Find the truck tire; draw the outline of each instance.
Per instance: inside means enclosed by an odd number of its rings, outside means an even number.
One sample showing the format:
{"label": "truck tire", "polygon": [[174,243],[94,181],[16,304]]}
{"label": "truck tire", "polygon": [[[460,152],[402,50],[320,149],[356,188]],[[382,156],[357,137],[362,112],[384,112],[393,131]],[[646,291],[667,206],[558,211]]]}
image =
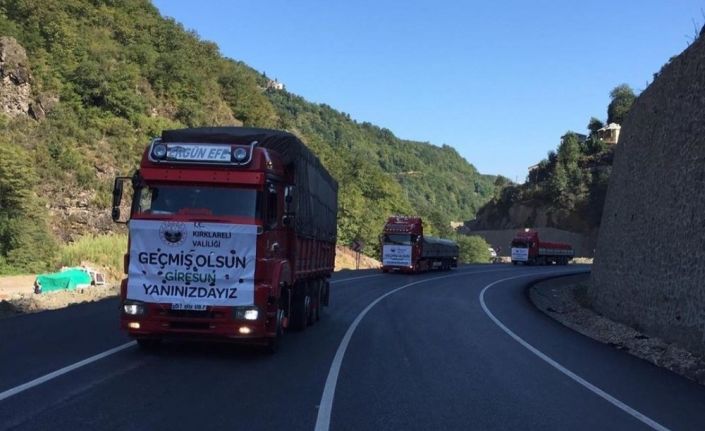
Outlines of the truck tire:
{"label": "truck tire", "polygon": [[316,322],[320,320],[320,315],[322,296],[322,287],[321,289],[322,281],[317,281],[313,283],[315,287],[312,293],[311,298],[309,309],[308,318],[308,326],[313,326]]}
{"label": "truck tire", "polygon": [[280,342],[283,334],[282,322],[284,313],[280,308],[277,313],[277,324],[276,333],[275,337],[268,339],[265,346],[265,352],[269,354],[275,354],[279,349]]}
{"label": "truck tire", "polygon": [[310,306],[310,296],[306,294],[295,295],[292,299],[292,310],[290,324],[293,330],[298,331],[302,331],[306,329],[309,320]]}
{"label": "truck tire", "polygon": [[323,291],[322,296],[323,294],[323,300],[322,304],[327,307],[328,305],[329,307],[330,297],[330,283],[328,280],[324,280],[323,283]]}
{"label": "truck tire", "polygon": [[321,280],[319,283],[319,287],[317,295],[317,299],[315,305],[315,320],[316,322],[320,321],[321,317],[321,313],[323,308],[324,303],[325,287],[325,280]]}

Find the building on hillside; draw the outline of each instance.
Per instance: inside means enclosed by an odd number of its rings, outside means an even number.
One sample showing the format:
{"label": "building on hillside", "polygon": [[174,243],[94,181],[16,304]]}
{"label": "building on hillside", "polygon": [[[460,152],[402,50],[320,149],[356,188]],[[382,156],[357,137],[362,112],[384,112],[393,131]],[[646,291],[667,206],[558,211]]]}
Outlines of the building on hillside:
{"label": "building on hillside", "polygon": [[267,84],[267,89],[270,90],[270,89],[275,90],[284,90],[284,84],[280,82],[276,79],[272,80],[269,80]]}
{"label": "building on hillside", "polygon": [[459,221],[451,221],[450,223],[450,227],[455,231],[457,231],[465,225],[465,222]]}
{"label": "building on hillside", "polygon": [[606,126],[597,130],[598,138],[609,144],[614,145],[618,143],[621,127],[618,123],[611,123]]}

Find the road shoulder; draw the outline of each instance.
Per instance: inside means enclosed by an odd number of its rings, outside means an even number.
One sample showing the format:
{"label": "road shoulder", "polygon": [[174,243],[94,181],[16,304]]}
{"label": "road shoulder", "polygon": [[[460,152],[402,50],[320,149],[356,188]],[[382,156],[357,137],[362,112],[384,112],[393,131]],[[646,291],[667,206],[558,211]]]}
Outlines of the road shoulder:
{"label": "road shoulder", "polygon": [[705,386],[705,358],[694,354],[675,344],[650,336],[622,323],[611,320],[591,309],[586,293],[590,280],[590,274],[580,274],[541,281],[530,286],[528,293],[531,300],[536,307],[547,315],[571,329],[597,341],[607,344],[699,383]]}

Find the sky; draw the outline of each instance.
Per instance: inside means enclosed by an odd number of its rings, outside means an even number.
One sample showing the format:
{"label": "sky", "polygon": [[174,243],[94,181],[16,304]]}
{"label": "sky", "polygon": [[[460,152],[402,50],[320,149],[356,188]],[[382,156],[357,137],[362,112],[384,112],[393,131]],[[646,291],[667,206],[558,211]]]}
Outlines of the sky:
{"label": "sky", "polygon": [[591,116],[606,120],[610,89],[624,82],[641,92],[668,59],[684,50],[705,22],[705,0],[589,0],[499,0],[491,1],[407,0],[403,1],[373,0],[340,1],[322,0],[198,0],[153,0],[162,14],[177,20],[204,39],[217,43],[223,55],[240,61],[284,83],[287,90],[316,103],[325,103],[361,122],[366,121],[388,129],[400,138],[450,145],[482,173],[503,175],[522,183],[529,168],[558,146],[560,137],[568,130],[584,133]]}

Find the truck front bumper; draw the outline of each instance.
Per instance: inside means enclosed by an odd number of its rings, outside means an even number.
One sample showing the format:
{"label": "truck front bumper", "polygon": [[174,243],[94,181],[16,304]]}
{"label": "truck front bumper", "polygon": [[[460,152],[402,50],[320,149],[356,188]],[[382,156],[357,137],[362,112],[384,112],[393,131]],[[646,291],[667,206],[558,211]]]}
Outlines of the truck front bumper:
{"label": "truck front bumper", "polygon": [[190,317],[175,317],[167,311],[158,311],[150,310],[146,316],[136,316],[121,314],[121,328],[127,331],[129,336],[139,339],[172,339],[198,341],[243,342],[255,343],[266,340],[275,336],[276,332],[268,332],[268,316],[263,316],[259,319],[254,321],[240,320],[235,320],[225,313],[212,312],[210,317],[206,318]]}

